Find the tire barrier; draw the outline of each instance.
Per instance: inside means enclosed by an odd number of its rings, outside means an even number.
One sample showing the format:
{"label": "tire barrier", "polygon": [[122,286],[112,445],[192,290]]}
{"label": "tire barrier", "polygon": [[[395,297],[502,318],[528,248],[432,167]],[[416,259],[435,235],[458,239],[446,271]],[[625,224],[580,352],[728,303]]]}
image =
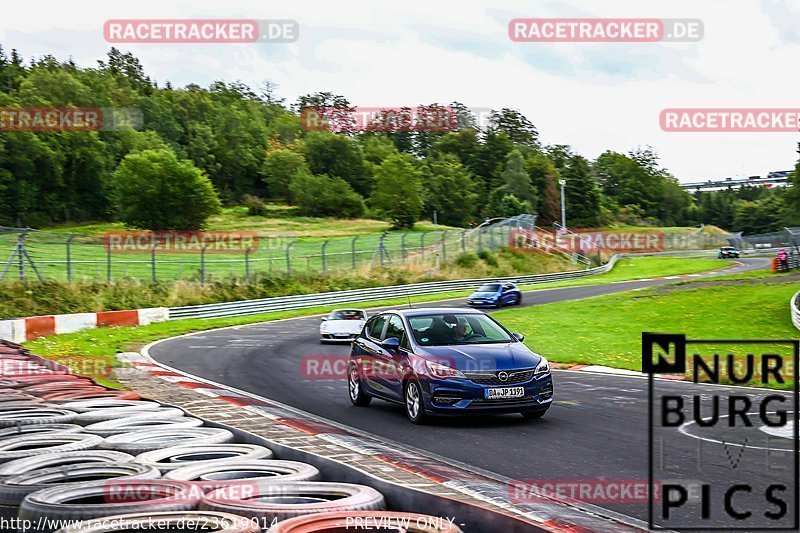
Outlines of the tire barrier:
{"label": "tire barrier", "polygon": [[245,496],[234,493],[223,488],[212,491],[204,496],[200,504],[200,510],[207,510],[232,513],[260,520],[267,523],[273,520],[280,520],[308,514],[327,512],[381,510],[386,509],[383,495],[374,489],[363,485],[329,482],[259,482],[251,493]]}
{"label": "tire barrier", "polygon": [[[174,418],[153,416],[145,414],[135,416],[98,422],[87,425],[82,429],[87,432],[105,437],[117,434],[133,432],[133,431],[157,429],[166,427],[175,428],[201,427],[204,423],[201,419],[190,417],[185,417],[178,414]],[[170,408],[164,408],[165,411]]]}
{"label": "tire barrier", "polygon": [[246,518],[226,513],[202,511],[191,511],[187,512],[162,512],[121,515],[113,516],[114,525],[109,524],[109,519],[85,521],[75,525],[59,529],[57,533],[104,533],[140,531],[146,532],[151,531],[199,531],[217,533],[262,533],[262,529],[254,522]]}
{"label": "tire barrier", "polygon": [[357,512],[350,511],[309,515],[288,519],[277,524],[269,529],[267,533],[309,533],[321,531],[380,531],[401,531],[405,533],[462,533],[461,529],[447,520],[439,517],[409,513],[385,511],[365,512]]}
{"label": "tire barrier", "polygon": [[301,462],[277,460],[269,460],[267,461],[223,461],[183,467],[170,471],[164,475],[164,479],[187,481],[202,481],[205,488],[214,488],[214,482],[219,482],[220,487],[227,482],[274,481],[278,482],[295,481],[317,481],[321,478],[319,470],[314,466]]}
{"label": "tire barrier", "polygon": [[123,480],[134,480],[139,479],[150,480],[160,478],[160,473],[156,468],[129,462],[119,463],[84,463],[71,465],[67,468],[62,466],[45,469],[38,469],[26,473],[8,477],[0,481],[0,515],[8,517],[16,516],[19,507],[26,495],[54,486],[89,481],[112,480],[117,483]]}
{"label": "tire barrier", "polygon": [[36,433],[79,433],[84,432],[84,428],[76,424],[33,424],[31,425],[19,425],[0,429],[0,440],[24,435],[28,435]]}
{"label": "tire barrier", "polygon": [[272,451],[266,447],[249,444],[220,444],[218,445],[183,445],[144,453],[135,457],[136,462],[157,467],[165,474],[170,471],[184,466],[217,463],[223,461],[246,461],[271,459],[275,456]]}
{"label": "tire barrier", "polygon": [[34,526],[25,533],[51,533],[55,530],[46,527],[57,520],[84,520],[114,516],[120,514],[174,511],[190,511],[196,508],[199,498],[186,483],[161,480],[137,480],[133,482],[120,481],[116,482],[106,481],[69,484],[43,489],[26,496],[20,507],[18,516],[20,520],[29,520]]}
{"label": "tire barrier", "polygon": [[135,457],[122,452],[94,449],[92,450],[71,451],[50,453],[17,459],[0,465],[0,479],[12,476],[24,474],[36,470],[58,467],[65,467],[76,464],[132,462]]}
{"label": "tire barrier", "polygon": [[0,428],[10,427],[18,425],[39,424],[52,424],[69,423],[75,420],[79,416],[75,412],[70,410],[41,405],[34,402],[26,403],[19,403],[9,402],[0,404]]}
{"label": "tire barrier", "polygon": [[39,433],[0,440],[0,463],[4,463],[12,460],[36,455],[60,452],[86,450],[98,448],[103,441],[102,437],[84,433]]}
{"label": "tire barrier", "polygon": [[205,445],[229,443],[234,440],[233,433],[225,429],[207,427],[189,428],[181,428],[165,427],[165,428],[117,434],[107,437],[100,447],[133,454],[139,454],[150,451],[186,444]]}
{"label": "tire barrier", "polygon": [[109,399],[132,400],[139,400],[141,397],[136,393],[132,391],[115,390],[117,391],[106,390],[102,391],[73,392],[67,393],[56,393],[44,396],[44,400],[60,403],[73,402],[71,401],[86,399],[99,399],[104,398]]}

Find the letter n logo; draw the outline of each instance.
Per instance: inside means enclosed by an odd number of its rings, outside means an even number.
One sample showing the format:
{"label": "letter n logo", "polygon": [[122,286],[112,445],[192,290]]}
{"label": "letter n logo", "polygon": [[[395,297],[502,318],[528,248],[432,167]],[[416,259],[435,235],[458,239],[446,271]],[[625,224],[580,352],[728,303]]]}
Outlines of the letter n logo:
{"label": "letter n logo", "polygon": [[684,334],[663,334],[642,332],[642,373],[674,373],[683,374],[686,370],[686,339]]}

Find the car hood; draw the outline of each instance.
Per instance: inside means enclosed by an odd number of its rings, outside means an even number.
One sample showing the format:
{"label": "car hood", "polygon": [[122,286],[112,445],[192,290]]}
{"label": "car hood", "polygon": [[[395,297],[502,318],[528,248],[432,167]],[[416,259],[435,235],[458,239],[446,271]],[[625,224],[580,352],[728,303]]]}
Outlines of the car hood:
{"label": "car hood", "polygon": [[470,296],[473,297],[477,297],[481,298],[490,297],[496,296],[499,293],[493,292],[475,292]]}
{"label": "car hood", "polygon": [[442,346],[428,346],[423,348],[420,355],[425,358],[468,372],[477,371],[512,370],[537,367],[542,358],[520,342],[513,343]]}
{"label": "car hood", "polygon": [[329,320],[322,323],[326,326],[327,331],[332,331],[352,333],[356,333],[360,332],[364,325],[364,322],[359,320]]}

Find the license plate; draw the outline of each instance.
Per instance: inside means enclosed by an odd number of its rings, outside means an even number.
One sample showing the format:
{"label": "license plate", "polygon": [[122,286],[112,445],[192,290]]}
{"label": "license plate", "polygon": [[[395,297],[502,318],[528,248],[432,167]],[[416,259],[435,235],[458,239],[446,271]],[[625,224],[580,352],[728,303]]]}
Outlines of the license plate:
{"label": "license plate", "polygon": [[344,338],[350,337],[350,334],[344,333],[335,333],[334,335],[335,337]]}
{"label": "license plate", "polygon": [[504,388],[491,388],[485,390],[485,398],[490,400],[495,399],[500,399],[519,398],[524,397],[525,392],[524,387],[506,387]]}

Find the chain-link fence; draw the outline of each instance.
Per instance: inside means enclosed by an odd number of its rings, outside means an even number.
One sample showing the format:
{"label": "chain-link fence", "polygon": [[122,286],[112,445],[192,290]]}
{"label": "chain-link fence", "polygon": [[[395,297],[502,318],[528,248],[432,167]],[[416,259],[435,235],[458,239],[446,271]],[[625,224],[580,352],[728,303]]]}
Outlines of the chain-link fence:
{"label": "chain-link fence", "polygon": [[[229,250],[213,246],[179,247],[164,239],[150,239],[147,246],[116,246],[114,240],[140,242],[145,232],[115,232],[111,235],[87,235],[28,229],[0,227],[0,279],[82,281],[107,282],[124,279],[136,279],[152,282],[184,279],[205,282],[215,279],[235,277],[248,281],[258,273],[273,273],[291,276],[298,273],[352,270],[393,265],[425,265],[431,267],[451,261],[464,252],[492,251],[508,245],[513,229],[534,226],[535,215],[522,215],[512,218],[491,220],[475,228],[459,230],[413,231],[391,231],[347,237],[319,238],[296,238],[291,236],[251,235],[252,246],[231,246]],[[202,233],[194,237],[202,240]]]}

